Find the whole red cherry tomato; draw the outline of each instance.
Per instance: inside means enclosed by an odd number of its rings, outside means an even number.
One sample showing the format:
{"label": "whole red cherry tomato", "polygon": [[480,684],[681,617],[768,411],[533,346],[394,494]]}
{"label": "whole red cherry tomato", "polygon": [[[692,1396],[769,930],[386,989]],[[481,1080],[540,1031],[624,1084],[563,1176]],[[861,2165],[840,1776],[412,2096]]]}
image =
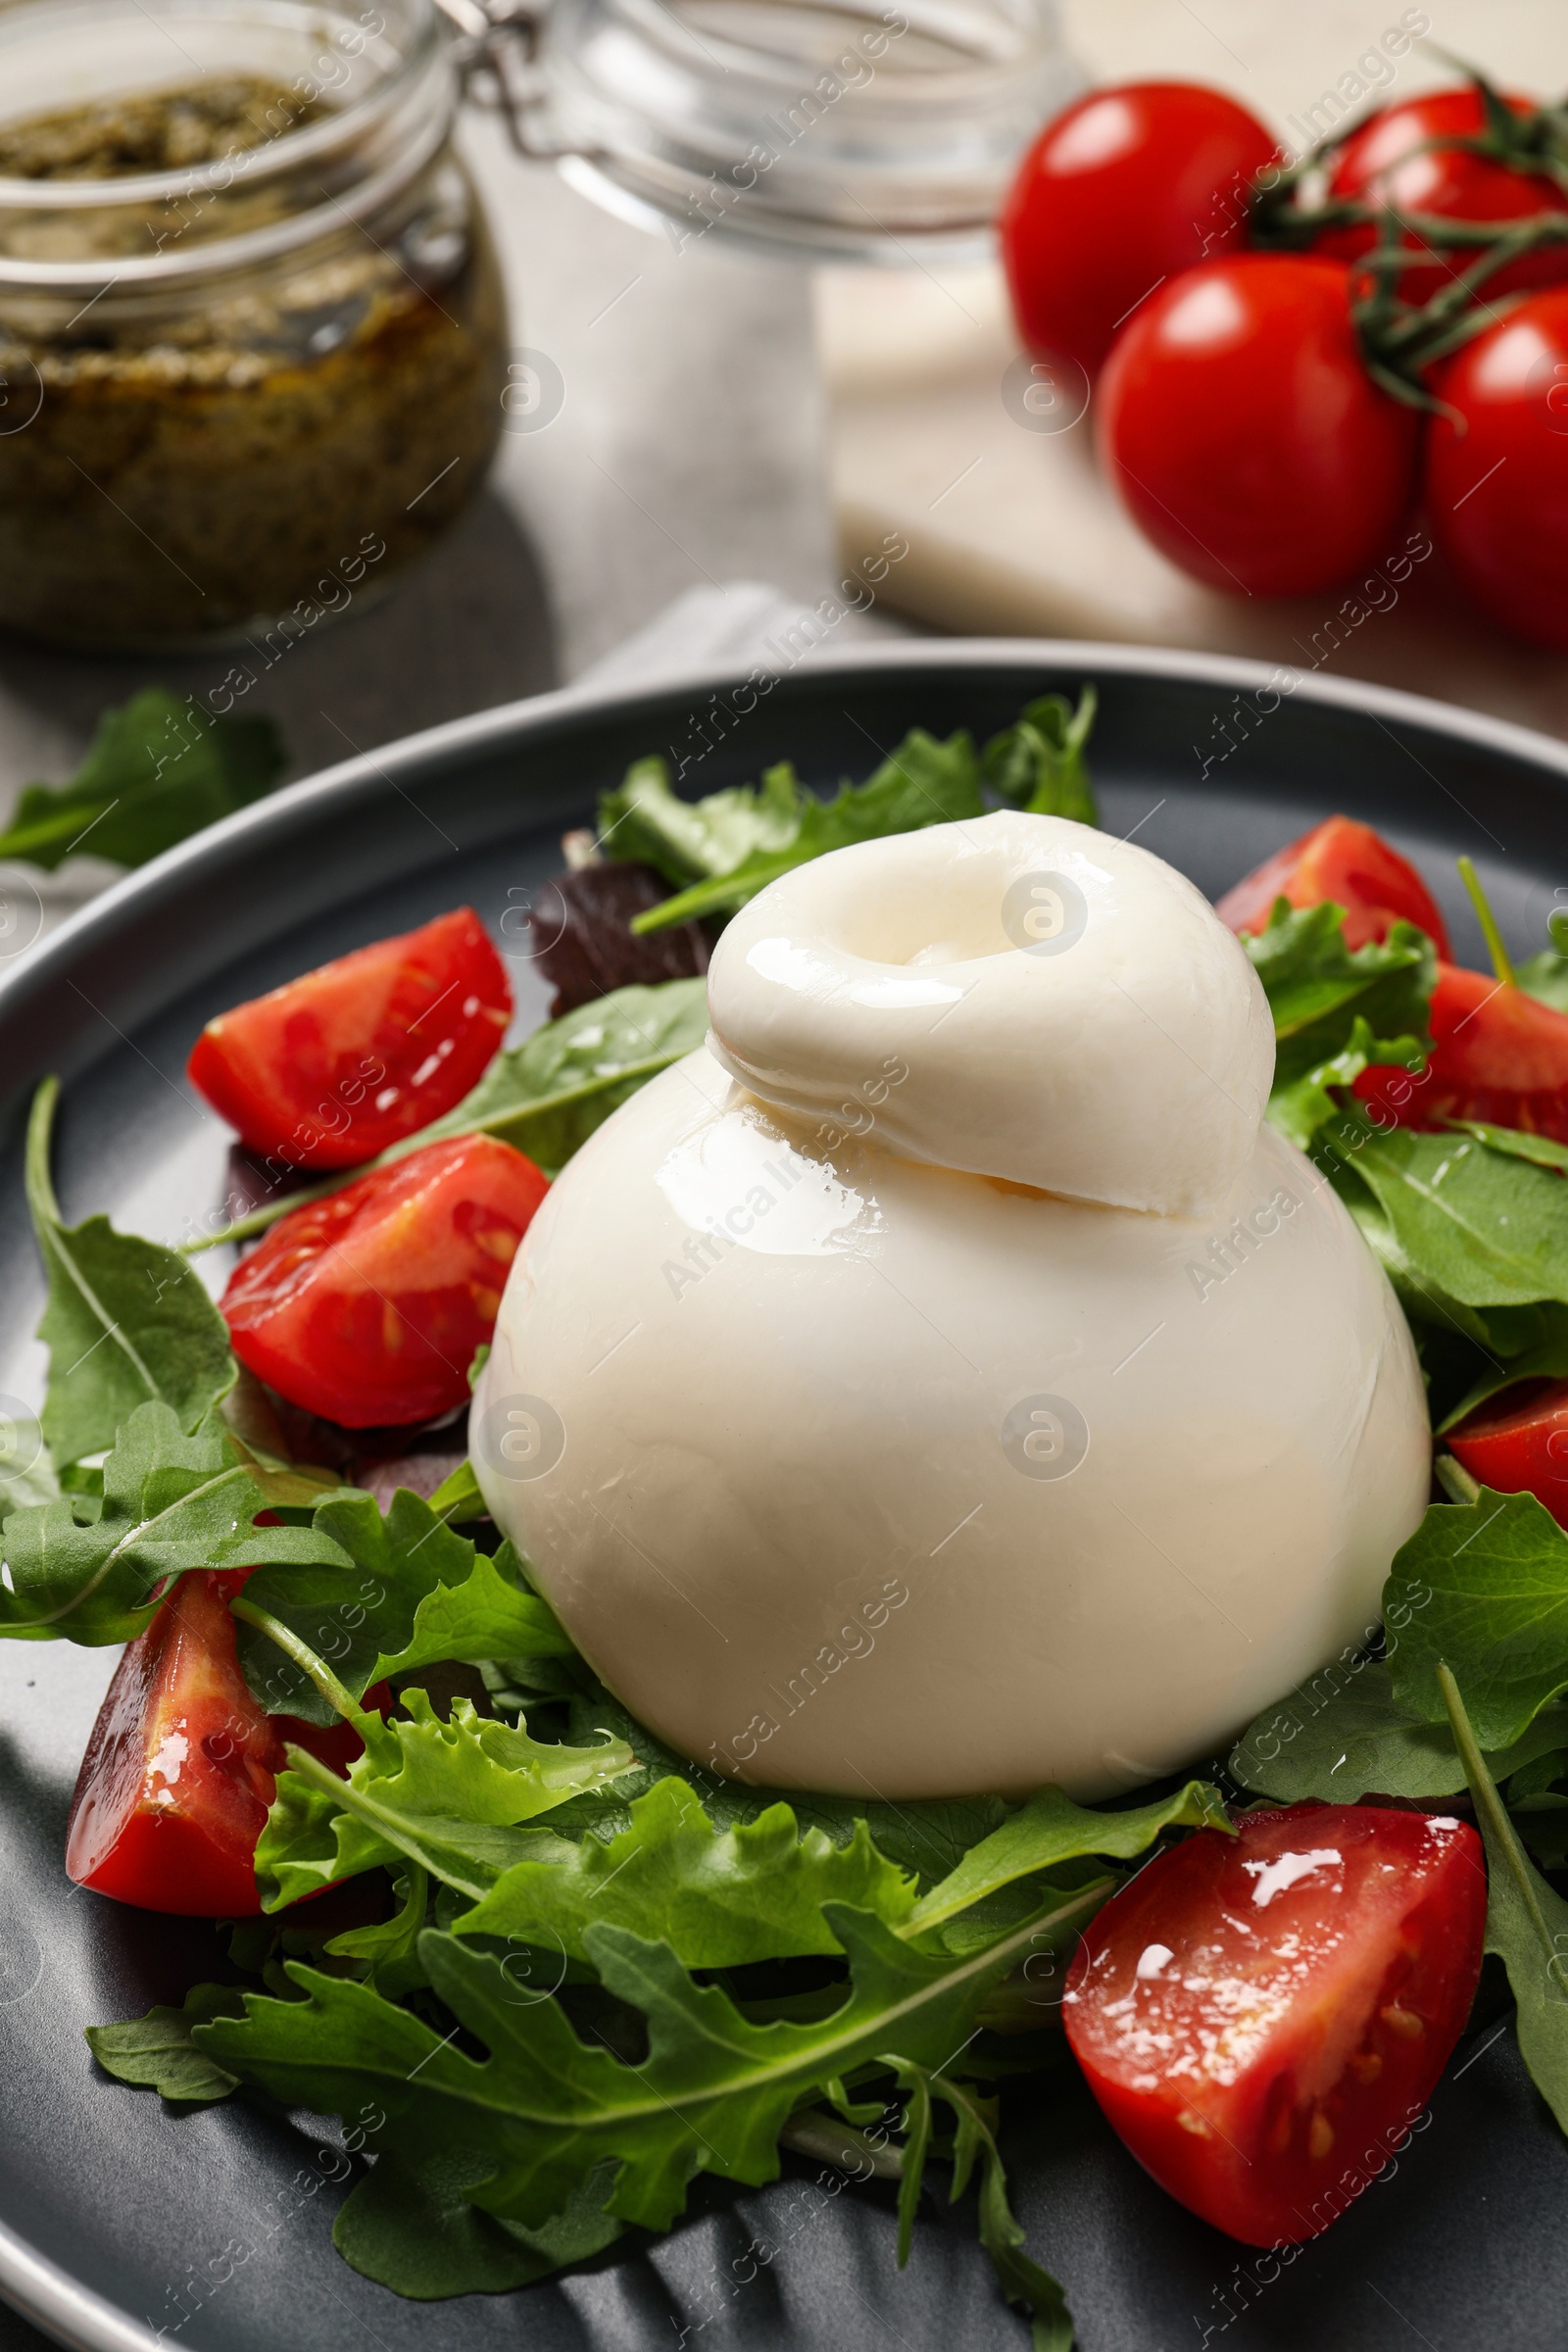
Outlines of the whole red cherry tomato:
{"label": "whole red cherry tomato", "polygon": [[1355,1096],[1373,1107],[1380,1123],[1431,1131],[1456,1120],[1470,1120],[1535,1133],[1568,1144],[1568,1014],[1491,975],[1439,962],[1431,1009],[1432,1050],[1426,1071],[1416,1074],[1386,1065],[1366,1069],[1354,1084]]}
{"label": "whole red cherry tomato", "polygon": [[251,1571],[184,1574],[144,1632],[123,1652],[98,1715],[78,1776],[68,1826],[67,1872],[74,1881],[125,1903],[167,1913],[213,1918],[252,1916],[261,1910],[252,1859],[290,1740],[341,1772],[363,1751],[359,1734],[346,1724],[325,1732],[292,1717],[268,1714],[251,1693],[238,1665],[229,1598]]}
{"label": "whole red cherry tomato", "polygon": [[1440,413],[1429,421],[1426,457],[1427,505],[1432,534],[1463,587],[1492,617],[1528,640],[1568,649],[1568,287],[1531,296],[1448,361],[1433,380],[1435,394],[1461,421]]}
{"label": "whole red cherry tomato", "polygon": [[1315,2237],[1384,2168],[1416,2124],[1466,2021],[1479,1978],[1487,1898],[1483,1851],[1477,1832],[1455,1820],[1373,1807],[1302,1805],[1243,1816],[1234,1838],[1204,1830],[1157,1856],[1095,1917],[1073,1961],[1062,2010],[1068,2039],[1105,2115],[1135,2156],[1163,2187],[1201,2218],[1248,2243],[1272,2246]]}
{"label": "whole red cherry tomato", "polygon": [[509,1267],[549,1182],[527,1156],[491,1137],[476,1135],[429,1145],[284,1216],[232,1274],[220,1303],[237,1358],[291,1402],[349,1428],[421,1423],[466,1400],[468,1369],[477,1347],[491,1339]]}
{"label": "whole red cherry tomato", "polygon": [[1370,826],[1335,814],[1272,856],[1218,900],[1216,910],[1232,931],[1256,933],[1266,929],[1274,903],[1282,897],[1296,909],[1331,901],[1345,908],[1343,934],[1350,950],[1384,940],[1394,919],[1405,919],[1428,933],[1442,957],[1451,953],[1443,916],[1419,873]]}
{"label": "whole red cherry tomato", "polygon": [[1568,1528],[1568,1381],[1533,1381],[1518,1384],[1480,1406],[1446,1436],[1446,1443],[1466,1470],[1483,1485],[1500,1494],[1532,1493],[1561,1526]]}
{"label": "whole red cherry tomato", "polygon": [[[1423,94],[1373,114],[1340,148],[1331,176],[1330,194],[1408,214],[1427,214],[1468,223],[1507,225],[1536,215],[1568,213],[1568,197],[1548,175],[1516,171],[1503,163],[1448,145],[1426,146],[1425,142],[1473,137],[1486,129],[1486,110],[1479,90],[1471,84]],[[1458,247],[1442,256],[1408,232],[1400,241],[1427,257],[1401,271],[1396,291],[1407,302],[1424,303],[1478,257],[1478,247]],[[1568,279],[1568,244],[1548,244],[1519,258],[1483,283],[1483,298],[1490,303],[1503,294]],[[1376,230],[1371,225],[1328,230],[1317,248],[1351,260],[1368,251],[1376,241]],[[1534,112],[1532,101],[1512,95],[1505,102],[1520,117]]]}
{"label": "whole red cherry tomato", "polygon": [[463,907],[405,935],[378,942],[219,1016],[206,1026],[187,1063],[192,1082],[253,1151],[300,1165],[330,1170],[363,1163],[447,1112],[471,1089],[500,1047],[513,1008],[509,976],[475,912]]}
{"label": "whole red cherry tomato", "polygon": [[1032,351],[1070,358],[1091,374],[1102,364],[1117,326],[1162,282],[1243,240],[1249,183],[1276,153],[1276,141],[1256,119],[1221,92],[1190,84],[1152,81],[1094,92],[1052,121],[1024,159],[999,220],[1003,256],[1020,337]]}
{"label": "whole red cherry tomato", "polygon": [[1139,526],[1171,561],[1210,586],[1249,594],[1289,595],[1326,587],[1384,555],[1413,492],[1417,416],[1379,390],[1364,369],[1350,319],[1347,266],[1315,257],[1251,254],[1220,260],[1181,276],[1141,307],[1118,337],[1101,381],[1100,445],[1104,466]]}

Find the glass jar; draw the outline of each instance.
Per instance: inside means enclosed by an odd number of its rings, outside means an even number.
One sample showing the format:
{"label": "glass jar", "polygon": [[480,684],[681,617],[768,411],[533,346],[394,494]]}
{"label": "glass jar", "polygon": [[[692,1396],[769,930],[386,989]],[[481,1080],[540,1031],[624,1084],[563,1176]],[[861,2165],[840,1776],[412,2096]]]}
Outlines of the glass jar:
{"label": "glass jar", "polygon": [[179,647],[254,635],[365,598],[436,540],[479,486],[501,425],[508,337],[499,270],[475,194],[450,144],[456,93],[448,43],[427,0],[0,0],[0,624],[54,643],[96,648]]}

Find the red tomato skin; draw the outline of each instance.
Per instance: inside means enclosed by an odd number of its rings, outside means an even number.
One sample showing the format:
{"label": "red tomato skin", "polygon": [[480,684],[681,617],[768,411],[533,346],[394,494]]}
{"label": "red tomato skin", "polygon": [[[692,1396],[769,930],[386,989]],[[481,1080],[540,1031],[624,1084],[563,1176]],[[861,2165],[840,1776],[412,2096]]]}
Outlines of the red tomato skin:
{"label": "red tomato skin", "polygon": [[1383,558],[1413,494],[1418,428],[1417,416],[1379,390],[1364,369],[1350,320],[1347,266],[1315,257],[1242,254],[1188,271],[1141,307],[1115,342],[1099,388],[1099,445],[1102,466],[1142,531],[1173,564],[1212,587],[1234,593],[1285,596],[1325,588]]}
{"label": "red tomato skin", "polygon": [[[1485,1855],[1477,1832],[1458,1821],[1377,1807],[1300,1805],[1243,1816],[1234,1838],[1206,1830],[1158,1855],[1095,1917],[1072,1964],[1062,2011],[1067,2037],[1109,2123],[1152,2176],[1191,2211],[1246,2243],[1275,2246],[1315,2237],[1377,2176],[1417,2122],[1464,2025],[1479,1979],[1486,1905]],[[1309,1855],[1335,1859],[1292,1872]]]}
{"label": "red tomato skin", "polygon": [[1419,1074],[1383,1066],[1368,1068],[1354,1083],[1354,1093],[1379,1123],[1435,1132],[1453,1120],[1472,1120],[1517,1129],[1568,1144],[1568,1015],[1514,987],[1504,987],[1493,976],[1439,962],[1431,1011],[1433,1045],[1427,1070]]}
{"label": "red tomato skin", "polygon": [[186,1073],[206,1099],[255,1152],[321,1170],[360,1165],[447,1112],[471,1089],[499,1049],[511,1016],[512,995],[507,970],[473,909],[463,907],[411,932],[357,951],[209,1022],[190,1056]]}
{"label": "red tomato skin", "polygon": [[1345,909],[1344,935],[1350,950],[1385,940],[1395,919],[1405,919],[1429,934],[1443,958],[1451,953],[1444,919],[1419,873],[1372,828],[1340,814],[1326,819],[1264,861],[1221,898],[1215,910],[1232,931],[1257,933],[1266,929],[1274,903],[1283,896],[1292,907],[1304,908],[1331,900]]}
{"label": "red tomato skin", "polygon": [[[1476,135],[1485,128],[1485,108],[1473,84],[1434,91],[1377,112],[1340,148],[1330,182],[1332,196],[1467,222],[1506,224],[1541,214],[1568,212],[1568,199],[1547,176],[1518,172],[1497,162],[1446,146],[1418,152],[1427,140]],[[1562,281],[1568,274],[1568,247],[1546,245],[1515,261],[1483,283],[1482,296],[1489,303],[1508,293]],[[1476,248],[1462,248],[1444,259],[1433,253],[1400,272],[1397,291],[1403,301],[1422,304],[1478,257]],[[1347,259],[1359,258],[1377,243],[1376,229],[1370,225],[1326,231],[1316,249]],[[1509,95],[1505,103],[1519,116],[1533,112],[1533,101]],[[1419,251],[1421,242],[1411,233],[1402,242]]]}
{"label": "red tomato skin", "polygon": [[1494,620],[1526,639],[1560,650],[1568,647],[1568,286],[1534,295],[1456,354],[1434,377],[1433,392],[1462,418],[1462,427],[1441,413],[1428,421],[1426,450],[1427,506],[1432,536],[1464,589]]}
{"label": "red tomato skin", "polygon": [[1568,1381],[1525,1382],[1481,1405],[1446,1435],[1445,1441],[1464,1468],[1483,1485],[1500,1494],[1533,1494],[1560,1525],[1568,1529]]}
{"label": "red tomato skin", "polygon": [[220,1303],[238,1359],[291,1402],[349,1428],[421,1423],[466,1400],[472,1354],[492,1335],[506,1277],[519,1242],[548,1188],[548,1180],[527,1156],[493,1138],[479,1134],[429,1145],[282,1218],[232,1274]]}
{"label": "red tomato skin", "polygon": [[251,1571],[183,1574],[145,1631],[123,1652],[96,1720],[76,1782],[68,1828],[66,1868],[73,1881],[119,1901],[167,1914],[218,1918],[250,1917],[262,1909],[254,1873],[254,1851],[284,1762],[284,1742],[292,1740],[343,1773],[364,1745],[348,1724],[326,1732],[288,1716],[270,1716],[254,1698],[239,1668],[229,1599]]}
{"label": "red tomato skin", "polygon": [[1253,116],[1218,91],[1185,83],[1150,82],[1093,92],[1050,122],[1022,162],[1000,216],[1002,253],[1019,334],[1030,351],[1072,359],[1092,375],[1101,368],[1119,324],[1157,284],[1243,241],[1248,183],[1277,152],[1273,137]]}

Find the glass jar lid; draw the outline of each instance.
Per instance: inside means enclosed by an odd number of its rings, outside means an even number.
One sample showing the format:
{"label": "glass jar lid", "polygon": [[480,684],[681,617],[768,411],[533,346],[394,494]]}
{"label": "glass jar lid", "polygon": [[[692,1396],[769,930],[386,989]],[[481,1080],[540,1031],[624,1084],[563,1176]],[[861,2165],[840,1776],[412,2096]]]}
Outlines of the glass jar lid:
{"label": "glass jar lid", "polygon": [[[644,225],[665,228],[678,245],[710,232],[821,258],[900,264],[917,259],[976,259],[989,252],[997,211],[1020,152],[1042,123],[1084,85],[1084,75],[1059,45],[1055,0],[557,0],[537,17],[513,2],[487,55],[529,152],[556,154],[566,176],[605,206]],[[529,64],[510,74],[496,52],[510,30],[529,37]],[[442,0],[459,24],[472,32],[482,0]]]}

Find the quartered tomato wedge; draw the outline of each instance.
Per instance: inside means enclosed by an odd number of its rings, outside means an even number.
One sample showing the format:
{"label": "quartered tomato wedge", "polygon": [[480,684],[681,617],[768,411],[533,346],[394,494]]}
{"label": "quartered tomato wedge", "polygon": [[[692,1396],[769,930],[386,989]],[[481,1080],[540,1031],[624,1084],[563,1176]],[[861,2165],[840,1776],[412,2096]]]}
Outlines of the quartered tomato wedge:
{"label": "quartered tomato wedge", "polygon": [[1206,1830],[1153,1859],[1092,1922],[1072,1966],[1062,2011],[1068,2039],[1105,2115],[1135,2156],[1163,2187],[1201,2218],[1248,2243],[1273,2246],[1315,2237],[1375,2179],[1416,2124],[1466,2021],[1479,1978],[1487,1896],[1483,1848],[1476,1831],[1452,1819],[1372,1807],[1300,1805],[1243,1816],[1234,1838]]}
{"label": "quartered tomato wedge", "polygon": [[1414,1075],[1399,1069],[1377,1066],[1364,1071],[1353,1089],[1381,1123],[1434,1130],[1455,1120],[1471,1120],[1530,1132],[1568,1144],[1568,1015],[1494,976],[1439,962],[1431,1010],[1432,1050],[1427,1071]]}
{"label": "quartered tomato wedge", "polygon": [[1501,1494],[1532,1493],[1559,1524],[1568,1529],[1568,1381],[1537,1381],[1522,1383],[1477,1408],[1446,1436],[1446,1442],[1464,1468],[1485,1487]]}
{"label": "quartered tomato wedge", "polygon": [[495,1139],[479,1134],[429,1145],[284,1216],[233,1273],[220,1302],[236,1356],[292,1403],[350,1428],[421,1423],[465,1401],[468,1394],[467,1372],[477,1347],[491,1339],[509,1267],[549,1182],[527,1156]]}
{"label": "quartered tomato wedge", "polygon": [[190,1080],[254,1152],[317,1170],[361,1165],[447,1112],[473,1087],[501,1045],[513,1006],[506,968],[473,909],[461,908],[405,935],[357,951],[211,1021],[187,1062]]}
{"label": "quartered tomato wedge", "polygon": [[1264,861],[1218,902],[1217,912],[1233,931],[1258,933],[1266,928],[1275,900],[1284,897],[1292,907],[1304,908],[1330,900],[1345,908],[1344,935],[1350,950],[1384,939],[1394,919],[1405,919],[1428,933],[1443,957],[1450,952],[1444,918],[1418,872],[1370,827],[1340,814],[1327,819]]}
{"label": "quartered tomato wedge", "polygon": [[126,1903],[166,1913],[218,1918],[253,1916],[261,1909],[252,1861],[289,1740],[301,1745],[342,1773],[363,1749],[359,1735],[346,1725],[325,1732],[292,1717],[268,1714],[251,1693],[238,1665],[229,1598],[251,1571],[184,1574],[143,1634],[126,1647],[104,1699],[78,1775],[68,1829],[67,1869],[72,1880]]}

